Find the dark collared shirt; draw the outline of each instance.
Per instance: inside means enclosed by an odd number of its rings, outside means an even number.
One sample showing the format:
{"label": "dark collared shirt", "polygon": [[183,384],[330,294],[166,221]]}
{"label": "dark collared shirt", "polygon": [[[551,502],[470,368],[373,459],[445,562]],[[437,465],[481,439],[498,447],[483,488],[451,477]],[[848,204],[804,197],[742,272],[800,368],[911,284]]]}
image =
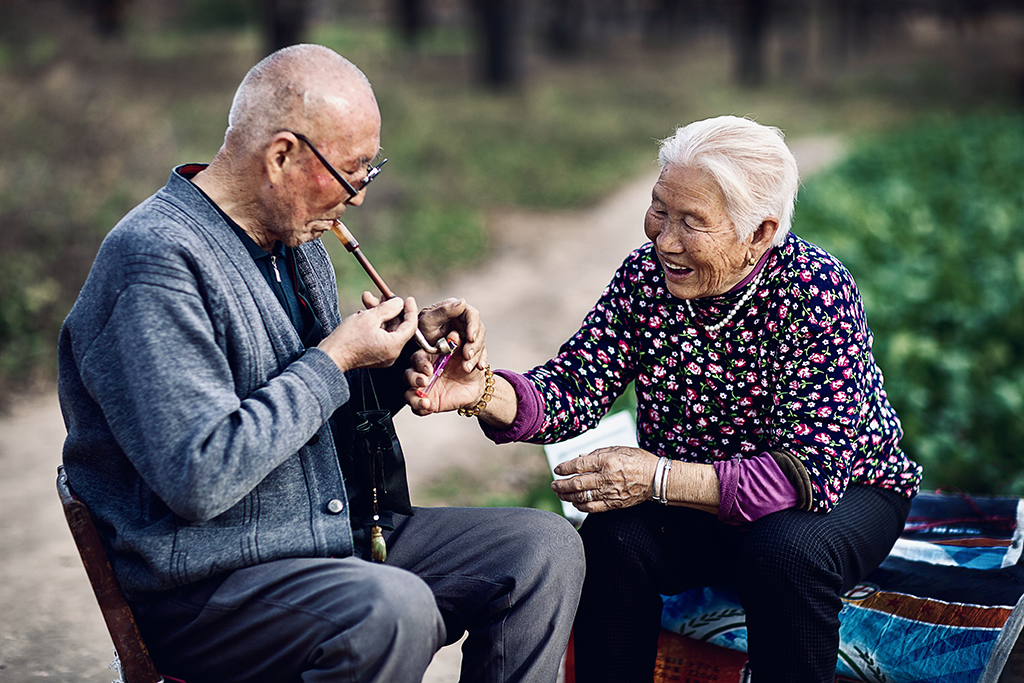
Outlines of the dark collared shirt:
{"label": "dark collared shirt", "polygon": [[323,338],[323,330],[306,299],[306,287],[296,272],[292,250],[279,241],[275,241],[270,252],[264,250],[236,223],[218,207],[218,210],[233,230],[252,257],[256,265],[288,315],[307,348],[318,344]]}

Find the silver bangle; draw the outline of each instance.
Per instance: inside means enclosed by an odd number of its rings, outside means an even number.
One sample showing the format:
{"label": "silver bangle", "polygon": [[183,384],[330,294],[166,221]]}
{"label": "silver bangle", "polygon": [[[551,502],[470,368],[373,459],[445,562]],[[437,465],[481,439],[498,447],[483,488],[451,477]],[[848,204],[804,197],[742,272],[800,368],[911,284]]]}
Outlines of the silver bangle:
{"label": "silver bangle", "polygon": [[669,502],[667,492],[668,477],[672,466],[672,461],[670,458],[666,463],[666,464],[662,472],[662,476],[660,486],[660,502],[666,506]]}
{"label": "silver bangle", "polygon": [[652,484],[653,488],[652,498],[656,501],[662,503],[667,503],[660,497],[662,492],[660,486],[663,476],[664,471],[669,459],[662,455],[657,463]]}

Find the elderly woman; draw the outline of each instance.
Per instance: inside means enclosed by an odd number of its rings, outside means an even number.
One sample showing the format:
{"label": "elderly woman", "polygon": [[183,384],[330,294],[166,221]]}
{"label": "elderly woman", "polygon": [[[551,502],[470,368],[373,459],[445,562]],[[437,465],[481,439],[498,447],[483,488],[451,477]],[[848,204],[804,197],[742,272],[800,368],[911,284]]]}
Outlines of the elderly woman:
{"label": "elderly woman", "polygon": [[[495,441],[558,442],[594,427],[631,381],[635,381],[639,448],[606,447],[557,466],[556,495],[589,514],[580,530],[587,552],[587,576],[574,628],[578,681],[651,681],[655,660],[663,595],[709,585],[735,588],[746,613],[750,670],[756,683],[832,683],[838,654],[840,597],[882,562],[900,534],[920,480],[920,468],[900,450],[901,424],[886,398],[859,292],[850,274],[833,256],[789,232],[799,177],[796,164],[779,131],[742,118],[720,117],[683,126],[660,146],[661,170],[643,226],[649,242],[628,256],[581,327],[552,360],[524,374],[479,368],[465,375],[456,367],[428,395],[410,390],[408,401],[419,414],[455,409],[480,419],[485,433]],[[413,387],[424,387],[431,366],[423,355],[407,376]]]}

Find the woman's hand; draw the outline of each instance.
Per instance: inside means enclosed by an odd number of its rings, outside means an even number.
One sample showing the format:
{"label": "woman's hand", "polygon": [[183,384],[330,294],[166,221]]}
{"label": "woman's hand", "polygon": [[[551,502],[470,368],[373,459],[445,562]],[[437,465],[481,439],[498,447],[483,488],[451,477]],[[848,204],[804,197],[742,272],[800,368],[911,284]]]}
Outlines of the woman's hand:
{"label": "woman's hand", "polygon": [[[653,480],[658,460],[657,456],[643,449],[619,446],[598,449],[590,453],[559,464],[554,470],[555,474],[569,478],[556,480],[552,484],[552,489],[561,500],[572,503],[578,510],[589,513],[629,507],[651,499],[653,495]],[[590,499],[586,498],[589,490]]]}
{"label": "woman's hand", "polygon": [[[404,394],[406,401],[416,415],[423,416],[435,413],[452,411],[462,407],[471,405],[478,401],[484,392],[485,382],[485,372],[478,367],[486,365],[487,355],[484,348],[477,361],[471,364],[467,371],[466,362],[458,363],[454,358],[448,364],[429,392],[424,392],[433,374],[433,364],[438,357],[421,350],[413,354],[410,368],[406,370],[405,377],[411,389]],[[447,337],[457,343],[461,341],[455,332]],[[462,344],[452,353],[459,354]]]}

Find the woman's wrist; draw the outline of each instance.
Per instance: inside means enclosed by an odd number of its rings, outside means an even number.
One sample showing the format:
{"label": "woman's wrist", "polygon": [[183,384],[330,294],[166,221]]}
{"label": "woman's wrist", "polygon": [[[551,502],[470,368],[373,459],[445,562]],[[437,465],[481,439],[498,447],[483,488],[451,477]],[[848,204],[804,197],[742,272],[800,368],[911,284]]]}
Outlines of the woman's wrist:
{"label": "woman's wrist", "polygon": [[494,374],[489,364],[484,366],[483,370],[484,374],[484,388],[481,396],[477,401],[472,404],[458,408],[458,414],[465,417],[477,417],[487,406],[493,395],[495,383]]}
{"label": "woman's wrist", "polygon": [[545,404],[543,396],[535,384],[524,375],[505,369],[496,369],[495,374],[496,378],[495,397],[491,402],[490,407],[481,417],[480,425],[486,437],[497,444],[517,442],[528,440],[541,430],[545,422]]}
{"label": "woman's wrist", "polygon": [[666,504],[690,507],[717,514],[720,498],[719,481],[713,465],[708,464],[684,462],[676,460],[671,471],[666,471],[664,476],[665,482],[664,487]]}
{"label": "woman's wrist", "polygon": [[665,456],[661,456],[658,461],[653,478],[652,487],[652,499],[657,502],[667,505],[669,503],[668,492],[668,476],[672,466],[672,460]]}
{"label": "woman's wrist", "polygon": [[480,371],[483,381],[481,392],[477,400],[458,409],[459,414],[466,417],[476,417],[488,425],[500,429],[508,429],[515,422],[518,412],[518,398],[514,388],[508,380],[493,372],[489,365]]}

